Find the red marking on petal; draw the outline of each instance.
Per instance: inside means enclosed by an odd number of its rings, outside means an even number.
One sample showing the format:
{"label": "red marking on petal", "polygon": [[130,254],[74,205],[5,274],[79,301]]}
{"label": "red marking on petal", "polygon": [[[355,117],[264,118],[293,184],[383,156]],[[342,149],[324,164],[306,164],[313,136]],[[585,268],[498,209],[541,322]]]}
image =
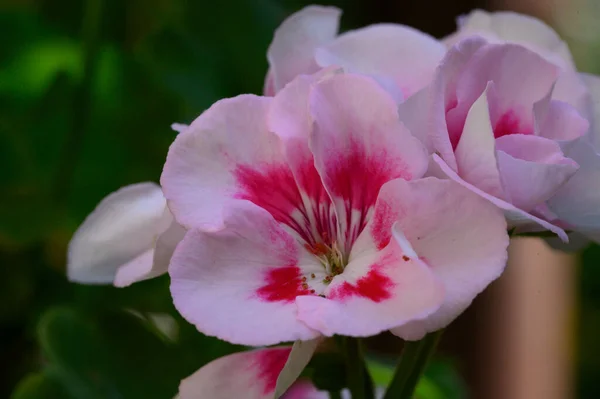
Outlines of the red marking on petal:
{"label": "red marking on petal", "polygon": [[287,360],[291,351],[291,348],[275,348],[262,350],[256,352],[256,362],[251,366],[259,368],[258,379],[263,382],[264,386],[263,393],[267,395],[275,390],[277,379]]}
{"label": "red marking on petal", "polygon": [[329,299],[333,299],[344,300],[353,296],[357,296],[367,298],[378,303],[384,300],[391,298],[391,289],[395,284],[391,279],[379,270],[379,264],[374,264],[367,274],[359,279],[355,284],[344,282],[332,292],[328,296]]}
{"label": "red marking on petal", "polygon": [[391,238],[391,228],[394,221],[396,212],[394,211],[389,203],[380,200],[376,208],[375,214],[373,216],[373,222],[371,226],[371,231],[376,247],[380,250],[387,246]]}
{"label": "red marking on petal", "polygon": [[269,212],[277,221],[288,224],[292,221],[291,213],[296,209],[302,209],[302,200],[297,186],[292,173],[287,165],[269,165],[266,167],[261,167],[260,170],[244,165],[238,165],[234,172],[235,177],[240,191],[235,197],[241,199],[245,199],[252,202]]}
{"label": "red marking on petal", "polygon": [[352,142],[343,152],[327,161],[328,184],[333,194],[340,197],[349,202],[351,208],[363,211],[374,205],[382,185],[388,181],[397,178],[411,179],[412,175],[403,161],[389,152],[387,148],[370,149],[369,154],[362,143]]}
{"label": "red marking on petal", "polygon": [[532,128],[523,126],[523,122],[519,116],[513,111],[509,110],[500,117],[496,123],[494,127],[494,136],[497,138],[507,135],[518,133],[521,134],[532,134]]}
{"label": "red marking on petal", "polygon": [[308,285],[303,282],[300,268],[296,266],[285,266],[268,270],[265,278],[266,284],[258,289],[257,293],[260,298],[268,302],[293,302],[298,295],[309,295],[310,291]]}

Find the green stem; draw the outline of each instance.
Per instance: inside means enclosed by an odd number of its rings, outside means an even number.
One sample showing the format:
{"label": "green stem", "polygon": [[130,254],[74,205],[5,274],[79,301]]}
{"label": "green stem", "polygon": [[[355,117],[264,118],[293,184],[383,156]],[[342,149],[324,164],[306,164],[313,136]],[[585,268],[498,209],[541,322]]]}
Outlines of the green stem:
{"label": "green stem", "polygon": [[413,342],[406,342],[392,380],[383,399],[409,399],[413,398],[415,389],[428,361],[434,352],[442,334],[443,329],[429,334],[419,341]]}
{"label": "green stem", "polygon": [[373,395],[369,395],[368,388],[365,381],[368,379],[367,370],[365,365],[363,352],[360,339],[349,337],[344,337],[343,340],[344,351],[346,359],[346,371],[347,385],[353,399],[370,399]]}

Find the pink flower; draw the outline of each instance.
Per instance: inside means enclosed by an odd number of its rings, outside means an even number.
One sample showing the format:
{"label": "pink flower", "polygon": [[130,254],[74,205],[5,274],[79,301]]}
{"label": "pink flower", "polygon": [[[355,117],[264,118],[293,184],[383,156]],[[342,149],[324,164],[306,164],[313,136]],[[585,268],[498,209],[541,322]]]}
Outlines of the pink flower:
{"label": "pink flower", "polygon": [[139,183],[125,187],[106,197],[86,219],[74,235],[69,245],[67,272],[70,281],[91,284],[111,284],[122,287],[137,281],[148,279],[166,273],[169,262],[176,245],[183,237],[185,230],[175,222],[166,205],[166,201],[159,186],[153,183]]}
{"label": "pink flower", "polygon": [[345,71],[372,76],[398,99],[406,98],[429,83],[437,65],[446,51],[445,46],[430,36],[407,26],[395,24],[378,24],[337,35],[341,11],[333,7],[309,6],[286,19],[276,31],[267,55],[270,67],[265,84],[265,94],[272,96],[298,75],[316,73],[320,68],[332,66],[342,67]]}
{"label": "pink flower", "polygon": [[577,172],[578,164],[564,155],[561,146],[567,146],[585,134],[590,124],[573,105],[580,101],[579,84],[563,85],[563,90],[557,91],[558,81],[567,77],[560,68],[522,46],[511,44],[489,44],[480,38],[471,38],[462,41],[450,49],[440,66],[432,85],[400,105],[400,114],[407,125],[435,154],[435,161],[444,174],[487,199],[503,209],[512,227],[527,226],[535,223],[558,234],[566,241],[566,236],[563,230],[545,220],[546,202]]}
{"label": "pink flower", "polygon": [[[256,399],[272,399],[279,376],[290,354],[291,347],[279,347],[275,348],[260,349],[237,353],[220,358],[204,366],[195,373],[180,383],[178,399],[229,399],[233,398]],[[299,380],[291,386],[281,398],[286,399],[326,399],[330,397],[327,392],[318,391],[309,381]]]}
{"label": "pink flower", "polygon": [[[556,141],[561,147],[565,156],[579,164],[579,169],[554,191],[546,201],[539,203],[531,213],[565,229],[581,233],[596,241],[600,241],[600,195],[596,189],[600,184],[600,109],[597,105],[600,101],[600,79],[594,76],[576,73],[574,63],[568,47],[553,30],[542,22],[534,18],[509,12],[490,13],[476,9],[468,15],[459,19],[459,30],[445,40],[448,45],[453,45],[464,39],[474,35],[480,36],[492,43],[513,43],[518,44],[538,54],[558,69],[558,75],[554,83],[550,104],[546,104],[548,96],[538,103],[533,113],[538,120],[544,118],[543,106],[548,106],[545,116],[547,126],[539,126],[539,132],[553,128],[556,134],[546,136]],[[539,82],[538,72],[523,68],[519,72],[522,76],[526,71]],[[586,132],[585,127],[588,123],[584,122],[582,118],[589,122],[589,128],[584,136],[578,139],[576,138]],[[561,110],[555,100],[562,100]],[[463,43],[461,48],[466,49],[467,45]],[[541,223],[543,227],[549,228],[547,224]],[[538,176],[539,181],[546,180]],[[555,228],[555,232],[561,232]]]}
{"label": "pink flower", "polygon": [[333,335],[368,336],[403,324],[408,326],[403,336],[414,338],[447,325],[504,269],[507,243],[506,225],[500,210],[451,181],[423,177],[429,160],[422,146],[399,121],[394,99],[370,78],[325,71],[314,76],[299,76],[273,98],[245,95],[217,102],[180,134],[171,146],[160,182],[175,219],[189,230],[175,251],[169,269],[173,302],[182,315],[202,332],[238,344],[261,345]]}

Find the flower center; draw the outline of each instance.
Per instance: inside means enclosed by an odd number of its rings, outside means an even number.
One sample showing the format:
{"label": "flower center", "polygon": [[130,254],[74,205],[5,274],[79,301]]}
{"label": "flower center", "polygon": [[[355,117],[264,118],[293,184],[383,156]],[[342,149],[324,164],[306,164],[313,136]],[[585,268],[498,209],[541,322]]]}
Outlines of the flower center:
{"label": "flower center", "polygon": [[340,247],[335,240],[330,240],[327,233],[323,232],[321,236],[324,242],[316,242],[312,244],[305,243],[304,247],[318,259],[324,268],[325,274],[323,281],[324,284],[329,284],[335,276],[341,274],[348,262],[347,256],[345,256]]}

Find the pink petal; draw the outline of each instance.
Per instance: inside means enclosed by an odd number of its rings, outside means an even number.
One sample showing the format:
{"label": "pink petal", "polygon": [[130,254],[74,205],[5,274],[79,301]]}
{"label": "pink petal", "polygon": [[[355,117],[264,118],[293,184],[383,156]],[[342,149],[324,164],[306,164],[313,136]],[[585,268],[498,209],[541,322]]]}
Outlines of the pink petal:
{"label": "pink petal", "polygon": [[589,144],[581,140],[572,147],[567,154],[579,164],[580,168],[561,188],[548,202],[550,209],[562,220],[573,226],[574,230],[578,231],[593,238],[598,237],[600,232],[600,192],[598,188],[600,184],[600,155]]}
{"label": "pink petal", "polygon": [[[277,347],[237,353],[223,357],[213,361],[182,381],[179,387],[179,399],[229,399],[233,398],[256,399],[272,399],[277,379],[291,351],[291,347]],[[283,397],[287,399],[317,399],[326,398],[326,396],[316,395],[318,391],[310,384],[306,382],[300,382],[295,386]]]}
{"label": "pink petal", "polygon": [[524,46],[531,50],[540,54],[548,60],[562,67],[574,68],[573,60],[567,45],[560,38],[552,28],[540,20],[529,16],[512,12],[488,12],[481,10],[474,10],[469,14],[458,19],[459,31],[449,38],[446,43],[451,45],[465,37],[473,35],[481,35],[494,43],[516,43]]}
{"label": "pink petal", "polygon": [[153,183],[140,183],[124,187],[103,199],[77,230],[69,244],[67,271],[70,280],[89,284],[112,284],[119,269],[126,266],[135,270],[142,269],[142,272],[133,272],[129,282],[137,281],[157,275],[149,272],[152,268],[152,258],[155,239],[168,228],[172,218],[166,207],[166,202],[160,187]]}
{"label": "pink petal", "polygon": [[590,127],[590,123],[584,118],[579,113],[573,106],[564,102],[555,100],[551,100],[552,93],[549,93],[546,97],[534,104],[534,113],[536,129],[536,134],[543,137],[565,143],[569,142],[585,135]]}
{"label": "pink petal", "polygon": [[310,143],[316,166],[326,188],[333,200],[336,210],[338,222],[341,226],[339,242],[351,243],[363,227],[367,213],[374,204],[381,186],[388,181],[400,177],[408,180],[421,177],[427,168],[427,159],[425,150],[417,139],[399,122],[395,104],[392,98],[371,79],[355,75],[336,75],[317,84],[312,91],[310,99],[310,107],[314,120],[314,128]]}
{"label": "pink petal", "polygon": [[[460,73],[468,61],[486,42],[482,39],[476,37],[464,40],[449,50],[437,69],[434,80],[431,85],[412,96],[398,107],[400,119],[409,129],[426,147],[429,153],[438,152],[451,167],[456,171],[456,162],[447,127],[445,115],[446,111],[457,105],[456,94],[456,82]],[[459,140],[456,138],[455,143]]]}
{"label": "pink petal", "polygon": [[[536,54],[520,46],[507,44],[505,45],[488,45],[481,48],[470,60],[465,66],[457,83],[456,93],[457,97],[457,106],[448,112],[447,117],[451,138],[454,131],[460,131],[468,110],[485,89],[489,81],[493,82],[495,94],[492,103],[488,97],[490,104],[490,116],[496,137],[513,133],[533,133],[534,128],[533,113],[533,104],[546,96],[553,86],[559,74],[559,69]],[[530,78],[535,75],[535,79]]]}
{"label": "pink petal", "polygon": [[316,53],[316,61],[321,66],[328,66],[335,65],[343,67],[346,71],[351,72],[391,78],[404,94],[406,98],[430,83],[436,67],[446,52],[444,45],[429,35],[409,27],[401,25],[387,24],[380,24],[344,33],[333,41],[322,46]]}
{"label": "pink petal", "polygon": [[555,142],[541,137],[519,134],[502,137],[496,140],[498,165],[506,194],[512,204],[525,211],[530,211],[545,201],[563,185],[578,169],[578,165],[571,159],[564,157],[559,145]]}
{"label": "pink petal", "polygon": [[409,182],[398,180],[386,184],[382,189],[373,218],[360,241],[372,241],[374,248],[380,248],[392,239],[395,229],[404,232],[405,240],[410,243],[414,252],[444,285],[445,297],[441,308],[423,320],[412,321],[391,331],[406,339],[419,339],[426,333],[445,327],[469,306],[471,302],[487,285],[498,277],[504,269],[507,257],[508,236],[506,232],[506,222],[501,211],[483,199],[450,181],[433,178],[427,178]]}
{"label": "pink petal", "polygon": [[224,230],[210,232],[197,230],[189,231],[174,253],[169,270],[173,300],[176,307],[183,316],[205,334],[218,337],[230,342],[246,345],[268,345],[286,341],[314,339],[318,334],[297,320],[294,299],[300,295],[311,295],[310,289],[303,284],[303,274],[324,275],[323,266],[310,254],[265,211],[250,204],[242,204],[229,215]]}
{"label": "pink petal", "polygon": [[516,227],[529,224],[533,222],[538,224],[544,228],[558,235],[564,242],[568,242],[568,238],[563,229],[520,209],[505,201],[487,193],[475,186],[465,181],[459,176],[435,153],[433,157],[434,162],[444,174],[454,181],[485,199],[489,201],[503,210],[506,218],[509,222],[509,227]]}
{"label": "pink petal", "polygon": [[490,119],[488,100],[488,94],[494,88],[490,82],[485,91],[472,106],[468,113],[461,136],[455,151],[455,155],[459,173],[462,179],[491,195],[500,198],[504,198],[504,191],[501,183],[496,156],[494,133]]}
{"label": "pink petal", "polygon": [[593,101],[585,78],[581,75],[572,70],[562,70],[556,82],[552,97],[553,100],[557,100],[568,104],[574,107],[579,114],[584,118],[588,119],[592,119],[592,105]]}
{"label": "pink petal", "polygon": [[337,34],[341,11],[334,7],[308,6],[287,18],[276,31],[272,42],[269,47],[267,54],[273,79],[273,92],[276,93],[295,77],[301,74],[309,74],[315,72],[319,69],[314,59],[314,52],[317,47],[331,41]]}
{"label": "pink petal", "polygon": [[409,243],[402,239],[402,232],[397,231],[393,240],[381,251],[369,253],[356,259],[351,259],[344,272],[333,279],[325,292],[326,298],[315,296],[301,296],[296,299],[298,310],[298,318],[312,328],[327,336],[337,334],[351,336],[371,336],[409,321],[426,317],[439,308],[444,298],[444,291],[442,286],[429,269],[412,251]]}
{"label": "pink petal", "polygon": [[266,122],[268,108],[272,99],[246,95],[219,101],[194,121],[190,127],[176,138],[170,149],[161,179],[164,192],[175,218],[186,227],[214,230],[222,227],[223,211],[237,203],[249,201],[268,211],[280,222],[295,224],[293,214],[303,203],[292,173],[283,154],[279,137],[268,130]]}

